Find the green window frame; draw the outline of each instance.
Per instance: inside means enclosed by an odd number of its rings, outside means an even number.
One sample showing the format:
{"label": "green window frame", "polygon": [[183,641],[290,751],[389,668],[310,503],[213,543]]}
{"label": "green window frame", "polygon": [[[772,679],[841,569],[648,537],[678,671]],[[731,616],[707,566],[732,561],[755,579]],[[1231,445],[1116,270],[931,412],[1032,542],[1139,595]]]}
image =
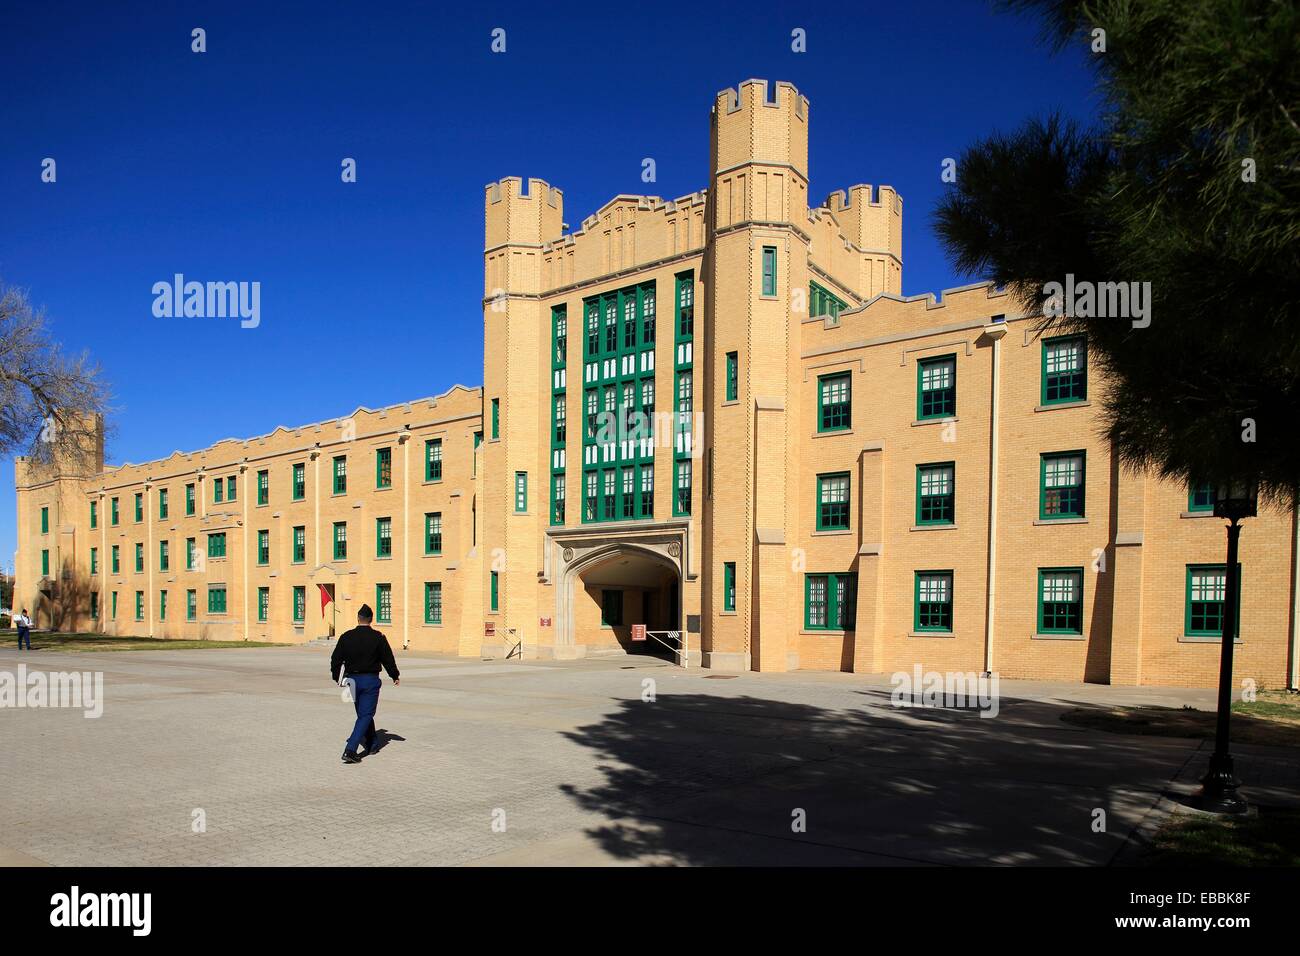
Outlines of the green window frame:
{"label": "green window frame", "polygon": [[197,591],[194,589],[187,589],[186,594],[186,619],[193,622],[197,617]]}
{"label": "green window frame", "polygon": [[738,353],[734,351],[726,353],[726,401],[738,401]]}
{"label": "green window frame", "polygon": [[306,591],[305,586],[293,586],[293,622],[300,624],[305,621],[306,603]]}
{"label": "green window frame", "polygon": [[375,621],[379,624],[392,624],[392,604],[391,583],[377,583],[376,590]]}
{"label": "green window frame", "polygon": [[144,592],[138,589],[135,593],[135,619],[138,621],[144,621]]}
{"label": "green window frame", "polygon": [[953,633],[953,571],[949,570],[915,571],[914,598],[914,631],[920,633]]}
{"label": "green window frame", "polygon": [[110,524],[115,527],[119,525],[120,516],[119,513],[119,498],[113,497],[110,502]]}
{"label": "green window frame", "polygon": [[1087,348],[1085,336],[1071,335],[1045,339],[1042,346],[1041,402],[1043,406],[1072,402],[1087,401]]}
{"label": "green window frame", "polygon": [[952,525],[955,521],[955,465],[952,461],[917,465],[916,482],[916,525]]}
{"label": "green window frame", "polygon": [[516,514],[522,514],[527,512],[528,498],[528,477],[527,472],[521,471],[515,472],[514,493],[514,510]]}
{"label": "green window frame", "polygon": [[425,440],[425,481],[440,481],[442,477],[442,438]]}
{"label": "green window frame", "polygon": [[688,458],[674,461],[675,476],[673,502],[673,516],[690,516],[692,509],[692,461]]}
{"label": "green window frame", "polygon": [[99,619],[99,591],[92,591],[89,593],[90,607],[90,616],[94,621]]}
{"label": "green window frame", "polygon": [[777,248],[773,246],[763,246],[761,254],[761,295],[765,297],[775,297],[777,293]]}
{"label": "green window frame", "polygon": [[565,503],[566,485],[566,475],[562,473],[552,474],[551,489],[551,526],[564,526],[566,513]]}
{"label": "green window frame", "polygon": [[552,310],[552,345],[552,369],[565,368],[567,360],[567,306],[554,306]]}
{"label": "green window frame", "polygon": [[293,546],[292,563],[297,564],[305,563],[305,526],[293,526]]}
{"label": "green window frame", "polygon": [[270,548],[269,541],[269,529],[257,531],[257,565],[266,567],[269,563]]}
{"label": "green window frame", "polygon": [[237,499],[237,478],[235,475],[227,476],[226,482],[227,486],[227,495],[226,493],[227,502],[235,502]]}
{"label": "green window frame", "polygon": [[207,556],[210,558],[224,558],[226,555],[226,535],[223,531],[219,533],[212,533],[208,535],[208,541]]}
{"label": "green window frame", "polygon": [[269,504],[269,470],[259,470],[257,473],[257,504],[261,506]]}
{"label": "green window frame", "polygon": [[197,555],[196,539],[193,537],[186,538],[186,570],[193,570],[195,566],[195,559]]}
{"label": "green window frame", "polygon": [[111,573],[116,574],[120,573],[120,549],[119,545],[111,545]]}
{"label": "green window frame", "polygon": [[805,605],[804,626],[807,631],[854,631],[856,627],[856,573],[810,573],[805,575]]}
{"label": "green window frame", "polygon": [[837,321],[841,311],[847,307],[847,303],[816,282],[810,280],[809,287],[809,317],[818,317],[829,314]]}
{"label": "green window frame", "polygon": [[1082,450],[1064,452],[1045,453],[1040,456],[1040,520],[1085,518],[1086,464],[1086,452]]}
{"label": "green window frame", "polygon": [[134,493],[134,523],[142,523],[144,516],[143,497],[143,493]]}
{"label": "green window frame", "polygon": [[947,355],[918,360],[917,365],[917,420],[954,417],[956,413],[956,354]]}
{"label": "green window frame", "polygon": [[333,561],[343,560],[347,558],[347,522],[333,522],[332,547]]}
{"label": "green window frame", "polygon": [[376,489],[388,489],[392,487],[392,450],[388,447],[376,449]]}
{"label": "green window frame", "polygon": [[291,496],[293,501],[302,501],[305,497],[305,463],[297,463],[292,466],[292,494]]}
{"label": "green window frame", "polygon": [[[1187,564],[1186,569],[1184,635],[1191,637],[1210,637],[1222,639],[1227,576],[1225,572],[1226,564]],[[1237,564],[1238,608],[1243,607],[1241,564]],[[1240,639],[1240,618],[1239,614],[1234,639]]]}
{"label": "green window frame", "polygon": [[159,621],[166,621],[167,601],[167,590],[164,589],[159,591]]}
{"label": "green window frame", "polygon": [[185,512],[186,516],[192,516],[195,514],[196,504],[195,483],[188,483],[185,487]]}
{"label": "green window frame", "polygon": [[92,500],[90,503],[90,509],[89,526],[91,530],[97,529],[97,502]]}
{"label": "green window frame", "polygon": [[93,546],[90,550],[90,574],[98,574],[98,548]]}
{"label": "green window frame", "polygon": [[145,560],[144,555],[144,543],[135,543],[135,573],[143,573]]}
{"label": "green window frame", "polygon": [[442,512],[425,513],[425,555],[440,555],[442,551]]}
{"label": "green window frame", "polygon": [[601,627],[608,627],[623,626],[623,591],[616,589],[602,589],[601,608]]}
{"label": "green window frame", "polygon": [[822,433],[847,430],[851,427],[851,373],[846,371],[822,376],[818,380],[818,431]]}
{"label": "green window frame", "polygon": [[1216,495],[1213,483],[1206,482],[1190,483],[1188,494],[1188,502],[1187,509],[1189,513],[1212,512],[1214,508]]}
{"label": "green window frame", "polygon": [[257,588],[257,621],[263,623],[268,622],[269,614],[270,591],[269,587],[262,586]]}
{"label": "green window frame", "polygon": [[41,559],[42,575],[48,578],[50,570],[50,557],[48,548],[41,551]]}
{"label": "green window frame", "polygon": [[165,539],[159,541],[159,571],[164,572],[169,571],[170,563],[170,554],[169,541]]}
{"label": "green window frame", "polygon": [[491,401],[491,438],[495,440],[499,439],[500,409],[499,398],[493,398]]}
{"label": "green window frame", "polygon": [[424,623],[429,624],[442,624],[442,587],[441,582],[425,582],[424,589]]}
{"label": "green window frame", "polygon": [[816,530],[820,531],[833,530],[848,530],[850,526],[850,506],[851,480],[848,471],[816,475],[817,493]]}
{"label": "green window frame", "polygon": [[168,489],[161,487],[158,491],[158,516],[159,520],[167,520],[169,513],[169,500]]}
{"label": "green window frame", "polygon": [[1068,568],[1039,568],[1038,573],[1038,632],[1042,634],[1068,634],[1081,635],[1083,631],[1083,567]]}
{"label": "green window frame", "polygon": [[346,456],[335,456],[332,460],[332,480],[333,494],[337,495],[346,494],[347,488],[347,460]]}
{"label": "green window frame", "polygon": [[112,591],[110,595],[111,601],[110,600],[111,608],[111,619],[116,620],[118,607],[118,591]]}
{"label": "green window frame", "polygon": [[41,534],[49,534],[49,507],[42,507],[40,512],[41,524]]}
{"label": "green window frame", "polygon": [[499,579],[498,572],[492,571],[490,574],[490,610],[495,612],[499,610]]}
{"label": "green window frame", "polygon": [[376,558],[391,558],[393,549],[392,536],[392,522],[391,517],[381,517],[376,519]]}
{"label": "green window frame", "polygon": [[216,477],[213,482],[213,503],[220,503],[223,501],[225,485],[221,477]]}
{"label": "green window frame", "polygon": [[736,562],[724,562],[723,567],[723,612],[734,612],[736,608]]}

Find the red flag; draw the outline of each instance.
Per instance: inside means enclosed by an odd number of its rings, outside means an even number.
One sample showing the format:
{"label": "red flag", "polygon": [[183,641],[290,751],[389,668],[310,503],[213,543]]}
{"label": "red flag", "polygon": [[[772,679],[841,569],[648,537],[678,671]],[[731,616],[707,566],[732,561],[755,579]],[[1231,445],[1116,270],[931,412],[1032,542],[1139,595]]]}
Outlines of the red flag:
{"label": "red flag", "polygon": [[332,601],[332,597],[326,588],[326,586],[322,584],[317,584],[320,590],[321,600],[321,611],[323,616],[326,606]]}

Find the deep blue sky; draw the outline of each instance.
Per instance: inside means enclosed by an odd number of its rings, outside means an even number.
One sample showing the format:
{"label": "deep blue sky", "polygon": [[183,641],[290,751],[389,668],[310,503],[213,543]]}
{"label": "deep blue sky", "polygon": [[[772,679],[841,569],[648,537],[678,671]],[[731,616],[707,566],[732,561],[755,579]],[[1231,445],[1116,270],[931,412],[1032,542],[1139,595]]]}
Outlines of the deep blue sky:
{"label": "deep blue sky", "polygon": [[[1088,118],[1096,106],[1083,52],[1052,57],[1037,41],[1036,25],[968,0],[830,5],[598,4],[589,5],[272,2],[6,3],[0,26],[0,280],[28,288],[67,350],[87,350],[101,363],[114,393],[109,463],[146,460],[232,436],[247,436],[481,382],[482,187],[504,175],[538,176],[565,190],[566,220],[575,226],[617,192],[652,193],[671,199],[707,185],[709,111],[714,93],[750,77],[792,81],[811,100],[811,197],[860,182],[893,184],[904,198],[904,291],[913,294],[960,284],[933,239],[928,216],[941,187],[939,163],[989,131],[1053,109]],[[195,279],[262,282],[261,327],[243,331],[234,320],[153,318],[151,285],[178,272]],[[0,461],[0,564],[11,568],[15,541],[12,461]],[[358,183],[340,183],[341,158],[357,159]],[[57,184],[39,181],[44,157],[57,159]],[[657,160],[657,184],[639,180],[644,156]],[[192,54],[190,31],[206,28],[208,52]],[[489,52],[494,27],[507,30],[507,53]],[[808,52],[790,51],[793,28],[807,30]]]}

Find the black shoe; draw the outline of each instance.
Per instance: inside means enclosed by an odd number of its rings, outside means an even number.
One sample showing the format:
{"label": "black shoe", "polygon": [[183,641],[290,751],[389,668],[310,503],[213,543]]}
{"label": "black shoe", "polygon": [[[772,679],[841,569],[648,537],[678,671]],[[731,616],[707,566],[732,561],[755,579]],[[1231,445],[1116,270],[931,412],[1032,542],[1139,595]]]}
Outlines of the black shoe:
{"label": "black shoe", "polygon": [[345,751],[342,755],[342,762],[349,764],[356,764],[361,762],[361,758],[354,752]]}

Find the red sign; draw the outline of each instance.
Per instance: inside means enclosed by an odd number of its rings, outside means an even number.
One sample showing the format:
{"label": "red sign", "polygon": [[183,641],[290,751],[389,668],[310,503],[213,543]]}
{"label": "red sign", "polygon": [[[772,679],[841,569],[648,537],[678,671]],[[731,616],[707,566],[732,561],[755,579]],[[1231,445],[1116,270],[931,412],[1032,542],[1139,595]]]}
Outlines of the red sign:
{"label": "red sign", "polygon": [[485,637],[495,637],[495,622],[491,621],[486,621],[484,627],[484,631]]}
{"label": "red sign", "polygon": [[631,641],[646,641],[646,625],[642,624],[633,624],[631,630]]}
{"label": "red sign", "polygon": [[540,617],[539,620],[539,626],[541,627],[548,628],[552,626],[552,619],[547,617]]}

